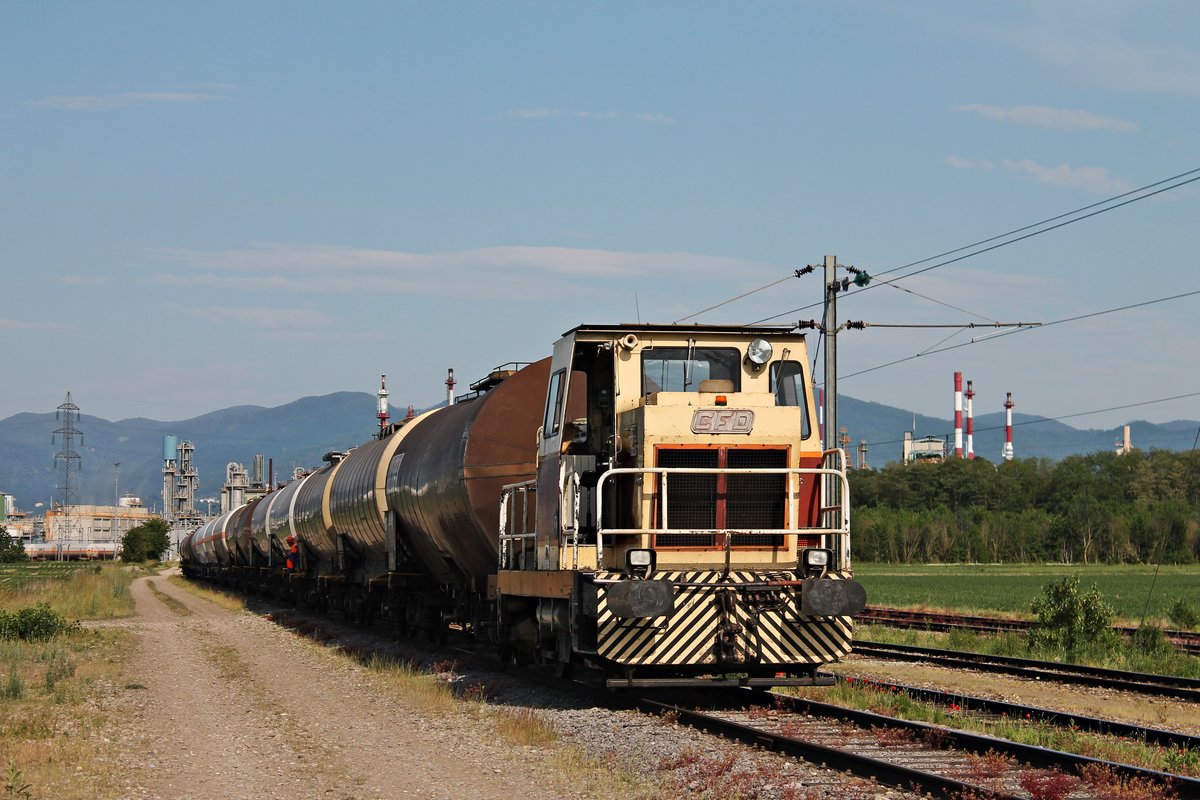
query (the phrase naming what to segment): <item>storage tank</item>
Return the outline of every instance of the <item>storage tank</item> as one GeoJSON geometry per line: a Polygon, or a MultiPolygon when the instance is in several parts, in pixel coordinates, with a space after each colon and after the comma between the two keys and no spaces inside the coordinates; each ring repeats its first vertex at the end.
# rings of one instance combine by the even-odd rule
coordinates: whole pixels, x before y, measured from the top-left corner
{"type": "Polygon", "coordinates": [[[163,461],[174,461],[178,459],[178,438],[173,435],[167,435],[163,437],[163,461]]]}
{"type": "Polygon", "coordinates": [[[400,537],[437,581],[454,585],[467,576],[478,577],[494,573],[497,567],[499,499],[502,486],[535,478],[536,471],[537,431],[541,423],[551,361],[548,357],[517,372],[480,397],[449,406],[415,420],[411,430],[400,429],[404,437],[388,464],[386,484],[388,507],[397,514],[400,537]]]}

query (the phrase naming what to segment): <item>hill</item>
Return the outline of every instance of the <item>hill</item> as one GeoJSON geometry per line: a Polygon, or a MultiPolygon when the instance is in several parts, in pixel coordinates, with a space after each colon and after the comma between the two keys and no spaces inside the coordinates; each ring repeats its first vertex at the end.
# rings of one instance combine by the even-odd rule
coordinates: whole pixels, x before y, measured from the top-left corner
{"type": "MultiPolygon", "coordinates": [[[[326,451],[347,449],[368,440],[376,430],[375,395],[359,392],[342,392],[305,398],[274,408],[236,406],[186,420],[163,422],[138,417],[112,422],[85,414],[77,425],[84,438],[75,446],[81,457],[79,503],[112,504],[117,490],[113,463],[120,462],[120,492],[139,495],[148,507],[161,508],[162,437],[169,434],[193,443],[200,484],[198,498],[217,497],[230,461],[249,466],[253,455],[260,452],[273,461],[275,478],[286,481],[294,467],[317,467],[326,451]]],[[[53,413],[21,413],[0,421],[0,491],[14,495],[21,509],[32,512],[36,503],[50,504],[60,477],[53,457],[61,448],[61,441],[51,442],[51,433],[60,426],[53,413]]],[[[903,433],[915,424],[917,434],[953,437],[952,421],[842,395],[839,414],[841,426],[848,429],[853,449],[863,437],[869,441],[868,463],[879,465],[900,459],[903,433]]],[[[1077,429],[1059,422],[1016,413],[1014,439],[1016,456],[1060,459],[1068,455],[1110,449],[1120,430],[1077,429]]],[[[1183,420],[1159,425],[1140,421],[1132,423],[1133,443],[1141,448],[1191,449],[1200,423],[1183,420]]],[[[976,455],[997,462],[1003,441],[1003,413],[983,415],[976,420],[976,455]]]]}

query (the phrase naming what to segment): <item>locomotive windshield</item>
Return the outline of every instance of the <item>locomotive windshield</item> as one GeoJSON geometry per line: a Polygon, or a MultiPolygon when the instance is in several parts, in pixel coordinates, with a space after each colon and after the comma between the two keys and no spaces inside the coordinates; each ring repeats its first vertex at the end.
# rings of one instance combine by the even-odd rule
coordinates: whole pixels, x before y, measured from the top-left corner
{"type": "Polygon", "coordinates": [[[731,348],[675,347],[645,349],[642,353],[642,396],[660,392],[697,392],[701,381],[708,380],[726,380],[732,382],[732,392],[740,391],[740,365],[741,355],[737,349],[731,348]]]}

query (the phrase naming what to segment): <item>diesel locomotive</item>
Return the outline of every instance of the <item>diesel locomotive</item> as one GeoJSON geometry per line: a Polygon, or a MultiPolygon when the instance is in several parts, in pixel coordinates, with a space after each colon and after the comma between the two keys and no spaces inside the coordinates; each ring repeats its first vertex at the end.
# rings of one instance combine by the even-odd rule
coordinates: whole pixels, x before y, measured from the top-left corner
{"type": "Polygon", "coordinates": [[[326,465],[206,523],[183,539],[180,550],[184,575],[234,584],[439,639],[452,627],[494,644],[507,658],[551,663],[562,673],[581,663],[601,669],[612,686],[707,684],[811,685],[831,682],[817,668],[850,652],[854,617],[865,605],[865,590],[852,578],[846,455],[821,448],[805,336],[787,327],[583,325],[562,335],[548,359],[497,368],[454,402],[383,429],[379,437],[343,453],[328,454],[326,465]]]}

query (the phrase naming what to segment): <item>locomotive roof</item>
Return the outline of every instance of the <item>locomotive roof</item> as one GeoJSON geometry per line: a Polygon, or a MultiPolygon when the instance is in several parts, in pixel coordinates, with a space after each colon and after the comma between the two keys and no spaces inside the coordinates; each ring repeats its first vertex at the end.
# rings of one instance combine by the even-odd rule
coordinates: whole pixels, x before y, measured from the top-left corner
{"type": "Polygon", "coordinates": [[[685,324],[620,323],[609,325],[594,325],[586,324],[577,326],[563,333],[563,337],[578,333],[658,332],[667,333],[675,333],[696,332],[708,334],[729,334],[740,335],[787,334],[797,330],[795,325],[753,325],[685,324]]]}

